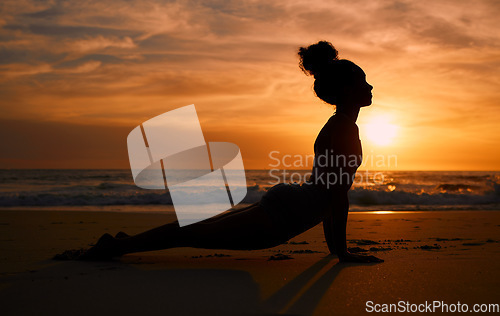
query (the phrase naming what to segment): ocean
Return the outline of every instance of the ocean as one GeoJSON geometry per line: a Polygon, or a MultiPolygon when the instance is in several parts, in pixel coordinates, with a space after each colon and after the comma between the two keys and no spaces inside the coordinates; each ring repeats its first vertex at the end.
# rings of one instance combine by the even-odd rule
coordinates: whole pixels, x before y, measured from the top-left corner
{"type": "MultiPolygon", "coordinates": [[[[172,202],[166,190],[150,190],[138,188],[133,182],[130,170],[56,170],[52,169],[34,170],[0,170],[0,209],[37,209],[111,211],[151,211],[172,210],[172,202]]],[[[500,210],[500,171],[366,171],[358,170],[355,182],[349,194],[351,207],[351,211],[402,211],[454,210],[500,210]]],[[[308,170],[271,171],[267,170],[246,170],[248,193],[241,204],[257,202],[270,187],[278,182],[302,182],[307,176],[308,170]]]]}

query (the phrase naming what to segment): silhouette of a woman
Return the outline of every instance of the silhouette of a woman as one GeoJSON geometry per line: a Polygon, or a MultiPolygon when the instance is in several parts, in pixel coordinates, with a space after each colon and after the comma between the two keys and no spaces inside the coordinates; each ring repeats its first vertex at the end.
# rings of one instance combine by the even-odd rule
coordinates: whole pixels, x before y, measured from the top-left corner
{"type": "Polygon", "coordinates": [[[378,262],[383,261],[373,256],[365,256],[349,253],[346,244],[346,228],[349,206],[347,194],[352,184],[355,173],[361,162],[362,153],[356,121],[360,108],[371,104],[371,91],[373,87],[367,83],[364,71],[351,61],[338,59],[338,52],[329,42],[322,41],[299,49],[300,67],[307,74],[315,77],[314,90],[319,98],[329,104],[336,106],[336,113],[331,116],[320,132],[314,144],[315,157],[311,178],[303,184],[279,184],[269,189],[259,202],[238,210],[233,210],[203,221],[182,227],[175,222],[132,236],[120,232],[116,237],[106,234],[101,237],[96,245],[82,255],[80,259],[103,259],[130,253],[180,247],[191,247],[211,249],[262,249],[276,246],[315,226],[323,221],[326,241],[331,252],[337,254],[340,261],[359,262],[378,262]]]}

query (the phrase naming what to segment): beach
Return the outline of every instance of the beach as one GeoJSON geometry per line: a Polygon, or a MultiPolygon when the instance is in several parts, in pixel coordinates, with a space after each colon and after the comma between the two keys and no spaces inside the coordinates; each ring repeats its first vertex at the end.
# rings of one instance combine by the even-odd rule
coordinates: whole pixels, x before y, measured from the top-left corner
{"type": "Polygon", "coordinates": [[[376,255],[386,261],[379,264],[357,264],[339,263],[337,256],[329,255],[320,225],[275,248],[255,251],[210,250],[183,248],[127,255],[112,261],[101,262],[57,261],[50,259],[56,254],[68,249],[86,248],[105,232],[115,234],[120,231],[134,234],[173,220],[173,214],[161,213],[28,210],[1,210],[0,215],[0,272],[0,302],[3,315],[90,315],[351,315],[368,314],[369,306],[388,304],[422,304],[437,301],[447,305],[466,304],[470,311],[475,304],[497,304],[500,291],[500,211],[484,211],[360,212],[350,212],[348,226],[348,246],[354,252],[376,255]]]}

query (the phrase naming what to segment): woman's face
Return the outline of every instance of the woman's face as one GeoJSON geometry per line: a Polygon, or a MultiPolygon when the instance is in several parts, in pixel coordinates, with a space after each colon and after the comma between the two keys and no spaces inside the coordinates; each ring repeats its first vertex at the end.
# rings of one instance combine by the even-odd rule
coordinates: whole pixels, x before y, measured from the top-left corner
{"type": "Polygon", "coordinates": [[[372,92],[373,86],[367,83],[365,74],[363,70],[357,65],[353,64],[353,81],[345,88],[344,92],[343,99],[346,105],[350,105],[362,107],[372,105],[372,92]]]}

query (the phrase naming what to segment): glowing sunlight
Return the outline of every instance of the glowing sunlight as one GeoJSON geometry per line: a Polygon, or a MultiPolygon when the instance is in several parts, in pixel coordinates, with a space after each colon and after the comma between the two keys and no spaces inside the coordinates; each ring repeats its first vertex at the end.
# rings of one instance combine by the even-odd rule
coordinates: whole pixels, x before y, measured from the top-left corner
{"type": "Polygon", "coordinates": [[[374,144],[380,146],[384,146],[392,144],[394,139],[397,134],[398,126],[391,123],[389,117],[385,116],[377,116],[370,119],[368,123],[364,127],[365,133],[369,141],[374,144]]]}

